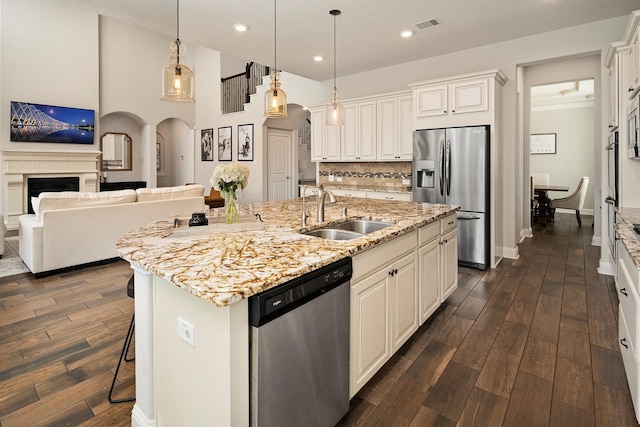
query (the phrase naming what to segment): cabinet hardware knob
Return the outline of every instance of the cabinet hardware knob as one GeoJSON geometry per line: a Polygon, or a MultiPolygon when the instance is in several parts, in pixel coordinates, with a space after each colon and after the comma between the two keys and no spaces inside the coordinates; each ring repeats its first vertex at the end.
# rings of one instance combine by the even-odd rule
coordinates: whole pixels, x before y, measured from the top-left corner
{"type": "Polygon", "coordinates": [[[622,345],[627,349],[629,348],[626,342],[626,338],[622,338],[620,341],[621,345],[622,345]]]}
{"type": "Polygon", "coordinates": [[[628,92],[633,92],[634,88],[633,90],[633,87],[632,87],[628,89],[628,92]]]}
{"type": "Polygon", "coordinates": [[[443,110],[443,113],[446,114],[447,112],[447,110],[443,110]]]}
{"type": "Polygon", "coordinates": [[[621,288],[620,291],[620,293],[624,295],[624,296],[628,296],[626,289],[627,288],[621,288]]]}
{"type": "Polygon", "coordinates": [[[394,274],[393,270],[392,270],[388,272],[389,275],[393,277],[394,275],[394,274]]]}
{"type": "Polygon", "coordinates": [[[455,110],[450,111],[453,113],[455,113],[455,110]]]}
{"type": "Polygon", "coordinates": [[[448,239],[444,239],[443,241],[444,243],[448,243],[448,239]]]}

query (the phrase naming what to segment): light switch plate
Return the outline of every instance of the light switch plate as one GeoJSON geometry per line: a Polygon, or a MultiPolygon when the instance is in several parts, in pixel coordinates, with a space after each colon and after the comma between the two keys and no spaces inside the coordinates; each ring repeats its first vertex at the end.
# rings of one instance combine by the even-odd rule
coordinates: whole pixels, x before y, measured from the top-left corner
{"type": "Polygon", "coordinates": [[[410,185],[410,180],[406,179],[403,179],[402,182],[403,185],[410,185]]]}
{"type": "Polygon", "coordinates": [[[339,176],[336,178],[337,182],[342,182],[342,177],[339,176]]]}
{"type": "Polygon", "coordinates": [[[184,341],[191,346],[195,348],[195,327],[191,324],[182,318],[178,316],[178,336],[184,341]]]}
{"type": "Polygon", "coordinates": [[[328,178],[330,182],[333,182],[335,179],[334,175],[329,175],[328,178]]]}

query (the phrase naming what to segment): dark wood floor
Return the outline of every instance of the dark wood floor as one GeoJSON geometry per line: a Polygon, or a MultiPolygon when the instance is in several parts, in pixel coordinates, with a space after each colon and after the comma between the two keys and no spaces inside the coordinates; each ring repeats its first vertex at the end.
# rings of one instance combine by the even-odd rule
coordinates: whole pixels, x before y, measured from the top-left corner
{"type": "MultiPolygon", "coordinates": [[[[443,306],[358,394],[340,425],[390,426],[637,426],[617,342],[617,299],[612,278],[596,274],[600,248],[591,246],[592,230],[588,217],[579,229],[573,215],[557,213],[555,225],[536,225],[534,236],[520,244],[520,260],[504,260],[497,269],[485,272],[464,268],[460,270],[459,288],[443,306]]],[[[126,282],[131,273],[128,264],[120,262],[39,279],[24,275],[0,279],[0,422],[3,427],[79,425],[129,426],[132,403],[108,404],[107,393],[133,309],[133,301],[125,295],[126,282]]],[[[122,370],[117,395],[124,398],[134,392],[133,361],[122,370]]]]}

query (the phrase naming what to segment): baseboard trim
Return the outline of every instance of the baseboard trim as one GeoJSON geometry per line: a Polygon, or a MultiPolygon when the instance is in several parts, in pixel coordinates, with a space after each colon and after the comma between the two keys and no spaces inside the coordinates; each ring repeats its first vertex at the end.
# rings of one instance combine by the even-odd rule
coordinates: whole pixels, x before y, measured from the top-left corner
{"type": "Polygon", "coordinates": [[[519,252],[518,247],[512,248],[507,248],[503,247],[503,257],[510,259],[519,259],[519,252]]]}
{"type": "Polygon", "coordinates": [[[615,276],[615,270],[613,265],[608,261],[606,261],[601,258],[599,262],[599,265],[597,270],[599,274],[601,274],[611,276],[615,276]]]}
{"type": "Polygon", "coordinates": [[[132,411],[131,422],[131,427],[155,427],[156,425],[155,420],[151,420],[146,417],[144,413],[137,404],[135,404],[132,411]]]}
{"type": "Polygon", "coordinates": [[[592,246],[596,246],[600,247],[602,244],[602,240],[600,236],[593,236],[591,244],[592,246]]]}
{"type": "Polygon", "coordinates": [[[525,238],[529,238],[533,237],[532,229],[530,228],[523,228],[520,233],[520,239],[519,243],[521,243],[523,242],[525,238]]]}
{"type": "MultiPolygon", "coordinates": [[[[575,210],[561,208],[557,208],[556,211],[556,212],[561,213],[566,213],[575,214],[575,210]]],[[[580,211],[581,215],[592,216],[593,216],[593,209],[584,209],[580,211]]]]}

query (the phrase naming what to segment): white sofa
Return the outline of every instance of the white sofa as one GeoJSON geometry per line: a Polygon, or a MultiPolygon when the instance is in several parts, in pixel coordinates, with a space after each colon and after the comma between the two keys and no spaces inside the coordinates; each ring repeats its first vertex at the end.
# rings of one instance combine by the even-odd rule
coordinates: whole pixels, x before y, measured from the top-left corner
{"type": "Polygon", "coordinates": [[[64,192],[42,193],[36,198],[31,199],[35,214],[21,215],[19,219],[19,247],[20,257],[32,273],[36,274],[118,257],[115,246],[118,239],[126,233],[154,221],[177,215],[189,215],[195,212],[204,212],[207,208],[204,202],[204,186],[196,185],[156,188],[144,188],[136,190],[106,191],[97,193],[79,192],[64,192]]]}
{"type": "Polygon", "coordinates": [[[5,237],[7,230],[5,223],[4,224],[4,219],[3,215],[0,215],[0,257],[1,259],[3,255],[5,250],[5,237]]]}

